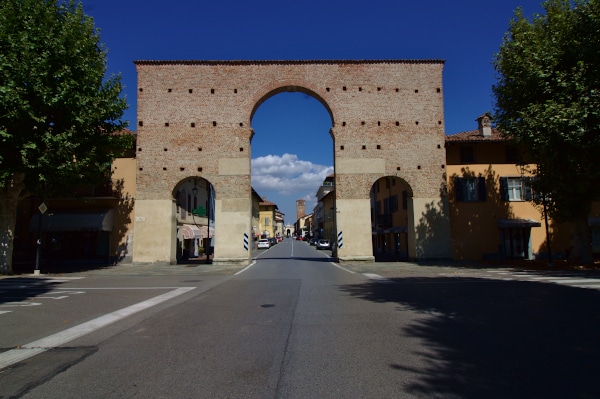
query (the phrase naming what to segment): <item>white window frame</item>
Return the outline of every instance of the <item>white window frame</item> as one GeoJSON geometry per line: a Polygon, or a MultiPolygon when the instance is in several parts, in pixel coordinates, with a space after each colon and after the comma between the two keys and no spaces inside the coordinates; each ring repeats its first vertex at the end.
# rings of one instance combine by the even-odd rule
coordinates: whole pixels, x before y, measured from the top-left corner
{"type": "Polygon", "coordinates": [[[524,201],[524,194],[523,179],[520,177],[507,177],[508,199],[510,201],[524,201]]]}

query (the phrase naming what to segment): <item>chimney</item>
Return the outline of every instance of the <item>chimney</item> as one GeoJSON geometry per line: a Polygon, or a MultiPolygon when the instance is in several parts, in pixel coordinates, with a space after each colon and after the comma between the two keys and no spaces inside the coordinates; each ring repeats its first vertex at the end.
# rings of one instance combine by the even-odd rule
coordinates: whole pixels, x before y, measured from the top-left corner
{"type": "Polygon", "coordinates": [[[479,134],[484,137],[491,137],[492,135],[492,131],[490,115],[486,113],[478,118],[477,118],[479,134]]]}

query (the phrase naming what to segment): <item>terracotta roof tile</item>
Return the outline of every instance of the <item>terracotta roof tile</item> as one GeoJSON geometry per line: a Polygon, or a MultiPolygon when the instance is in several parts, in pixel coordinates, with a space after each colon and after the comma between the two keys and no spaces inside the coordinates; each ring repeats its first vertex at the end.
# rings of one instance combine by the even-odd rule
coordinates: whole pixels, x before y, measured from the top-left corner
{"type": "Polygon", "coordinates": [[[506,141],[501,132],[495,128],[492,128],[492,133],[490,137],[485,137],[477,130],[468,131],[446,136],[445,140],[447,143],[458,142],[499,142],[506,141]]]}
{"type": "Polygon", "coordinates": [[[260,204],[258,205],[263,206],[275,206],[277,209],[277,205],[275,203],[265,200],[258,203],[260,204]]]}

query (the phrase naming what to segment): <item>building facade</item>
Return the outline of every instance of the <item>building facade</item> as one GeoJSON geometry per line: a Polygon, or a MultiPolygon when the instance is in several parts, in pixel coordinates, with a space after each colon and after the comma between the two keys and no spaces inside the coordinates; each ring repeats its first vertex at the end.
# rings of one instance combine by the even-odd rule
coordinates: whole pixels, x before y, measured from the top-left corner
{"type": "MultiPolygon", "coordinates": [[[[509,259],[565,259],[568,255],[574,227],[567,223],[557,223],[545,216],[543,207],[536,206],[532,200],[536,194],[532,189],[530,172],[536,165],[527,165],[522,153],[508,142],[499,131],[491,126],[490,115],[484,114],[477,119],[478,129],[457,134],[446,137],[447,171],[447,181],[452,238],[452,257],[458,260],[496,260],[503,261],[509,259]]],[[[599,229],[597,204],[589,219],[594,251],[598,251],[599,229]]]]}

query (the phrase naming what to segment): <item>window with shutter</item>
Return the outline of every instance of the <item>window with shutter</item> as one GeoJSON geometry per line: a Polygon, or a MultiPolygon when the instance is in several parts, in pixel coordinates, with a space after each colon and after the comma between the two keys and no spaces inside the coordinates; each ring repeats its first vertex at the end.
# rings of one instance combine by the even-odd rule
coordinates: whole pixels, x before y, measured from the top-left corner
{"type": "Polygon", "coordinates": [[[469,177],[465,178],[461,177],[455,177],[455,195],[456,201],[463,202],[469,202],[486,201],[486,194],[485,177],[469,177]]]}
{"type": "Polygon", "coordinates": [[[501,197],[503,201],[531,201],[533,198],[532,182],[533,178],[529,176],[525,177],[500,177],[500,185],[501,197]]]}

